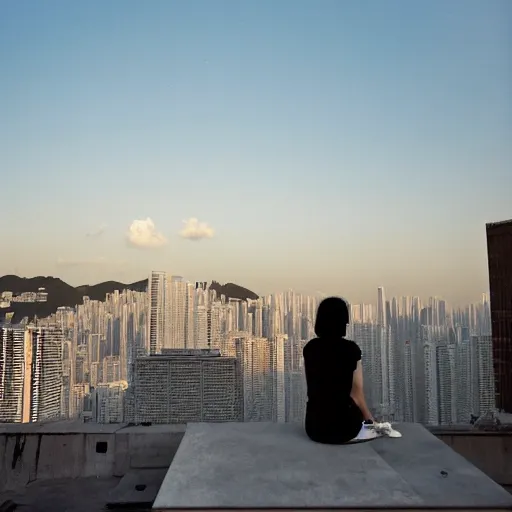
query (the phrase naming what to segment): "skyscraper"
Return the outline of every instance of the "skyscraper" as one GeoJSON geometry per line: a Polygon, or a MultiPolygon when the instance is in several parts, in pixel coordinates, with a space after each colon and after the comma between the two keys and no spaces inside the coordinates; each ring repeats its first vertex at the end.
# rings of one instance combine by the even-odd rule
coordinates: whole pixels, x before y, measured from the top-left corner
{"type": "Polygon", "coordinates": [[[186,296],[186,310],[185,333],[185,348],[194,348],[195,321],[196,295],[194,285],[191,283],[187,283],[186,296]]]}
{"type": "Polygon", "coordinates": [[[169,299],[170,301],[167,273],[160,271],[152,271],[150,276],[148,285],[149,303],[148,326],[148,347],[150,355],[160,353],[162,348],[168,346],[169,337],[169,299]]]}
{"type": "Polygon", "coordinates": [[[491,336],[480,335],[472,337],[472,344],[475,348],[477,364],[474,370],[475,376],[475,380],[478,384],[478,388],[475,391],[475,395],[478,405],[478,411],[480,415],[487,413],[495,408],[495,395],[494,393],[495,383],[493,367],[492,346],[492,340],[491,336]]]}
{"type": "Polygon", "coordinates": [[[25,329],[21,326],[5,326],[0,329],[0,422],[28,422],[30,417],[30,410],[27,406],[30,402],[30,394],[27,400],[24,394],[25,386],[31,382],[28,378],[31,359],[27,357],[31,352],[31,339],[25,333],[25,329]]]}
{"type": "Polygon", "coordinates": [[[512,413],[512,372],[510,368],[512,364],[512,220],[490,223],[486,225],[489,273],[492,334],[496,397],[496,407],[512,413]]]}
{"type": "Polygon", "coordinates": [[[0,328],[0,422],[11,422],[24,423],[59,419],[61,414],[62,366],[62,353],[63,337],[61,329],[50,327],[37,328],[20,326],[5,327],[0,328]]]}
{"type": "Polygon", "coordinates": [[[171,309],[170,324],[167,328],[170,329],[170,348],[182,349],[186,348],[187,311],[187,283],[179,276],[172,276],[171,281],[171,286],[170,309],[171,309]]]}
{"type": "Polygon", "coordinates": [[[453,424],[457,423],[457,396],[456,353],[456,344],[442,343],[437,345],[436,350],[436,364],[435,368],[437,380],[438,392],[437,399],[438,403],[439,424],[453,424]]]}
{"type": "Polygon", "coordinates": [[[392,412],[391,407],[391,402],[394,398],[395,393],[394,386],[392,367],[394,363],[391,352],[390,339],[390,334],[386,304],[385,292],[383,287],[378,287],[377,310],[377,340],[378,350],[380,354],[381,374],[381,389],[379,395],[379,413],[387,418],[392,412]]]}
{"type": "Polygon", "coordinates": [[[385,293],[383,287],[378,287],[377,310],[377,324],[385,328],[387,327],[386,303],[385,293]]]}
{"type": "Polygon", "coordinates": [[[32,371],[31,394],[31,422],[60,419],[61,411],[62,369],[62,355],[63,335],[60,328],[52,327],[43,327],[32,330],[32,371]]]}
{"type": "Polygon", "coordinates": [[[119,381],[117,382],[103,383],[98,385],[92,392],[92,416],[94,422],[101,423],[122,423],[125,417],[124,410],[124,394],[127,388],[127,381],[119,381]]]}

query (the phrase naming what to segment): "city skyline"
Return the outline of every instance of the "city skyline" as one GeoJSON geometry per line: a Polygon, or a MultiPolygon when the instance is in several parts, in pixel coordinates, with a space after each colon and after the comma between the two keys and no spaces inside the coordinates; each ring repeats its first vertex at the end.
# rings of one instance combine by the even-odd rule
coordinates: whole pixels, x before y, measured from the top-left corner
{"type": "Polygon", "coordinates": [[[507,190],[511,189],[512,102],[508,44],[512,6],[508,1],[390,2],[384,4],[296,1],[243,3],[224,1],[152,2],[150,8],[134,1],[76,4],[57,2],[4,2],[0,8],[0,57],[5,66],[0,88],[0,167],[3,171],[3,236],[17,242],[5,245],[0,258],[0,275],[55,275],[76,286],[113,279],[127,283],[139,280],[151,268],[170,270],[190,278],[235,282],[261,295],[286,289],[342,295],[353,303],[368,302],[381,284],[393,295],[441,296],[456,306],[474,302],[489,288],[484,224],[512,217],[507,190]]]}
{"type": "MultiPolygon", "coordinates": [[[[290,291],[248,300],[230,299],[204,283],[187,281],[161,271],[151,271],[148,291],[118,290],[106,293],[103,301],[86,297],[77,307],[60,307],[48,317],[18,324],[0,324],[0,422],[31,422],[63,418],[104,423],[182,423],[192,421],[257,421],[302,422],[304,414],[306,391],[302,351],[308,340],[314,337],[314,320],[320,299],[290,291]],[[43,341],[50,349],[43,350],[43,341]]],[[[495,389],[489,296],[483,295],[481,302],[453,310],[444,300],[433,297],[424,302],[419,297],[389,297],[383,287],[376,289],[376,304],[351,304],[347,338],[356,340],[363,354],[366,399],[375,416],[396,421],[410,421],[428,424],[469,424],[472,417],[481,417],[495,410],[495,389]]],[[[39,300],[48,298],[40,291],[39,300]]]]}

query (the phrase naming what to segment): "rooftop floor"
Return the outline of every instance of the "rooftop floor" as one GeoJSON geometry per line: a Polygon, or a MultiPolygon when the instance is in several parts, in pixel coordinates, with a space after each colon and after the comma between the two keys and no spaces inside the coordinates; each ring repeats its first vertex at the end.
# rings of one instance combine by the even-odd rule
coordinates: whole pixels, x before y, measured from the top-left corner
{"type": "Polygon", "coordinates": [[[399,424],[403,437],[398,439],[382,438],[363,443],[340,446],[322,445],[309,441],[300,425],[271,423],[230,423],[224,424],[189,424],[184,437],[152,507],[159,511],[188,508],[208,509],[305,508],[312,509],[329,508],[362,509],[372,508],[441,509],[459,508],[470,509],[512,509],[512,496],[496,483],[420,425],[416,424],[399,424]]]}
{"type": "MultiPolygon", "coordinates": [[[[149,509],[171,462],[179,449],[173,471],[183,460],[183,452],[180,448],[185,425],[160,425],[128,427],[124,425],[103,425],[63,422],[50,424],[0,425],[0,509],[5,500],[10,499],[17,503],[19,511],[105,511],[107,504],[139,504],[127,510],[139,511],[149,509]],[[134,487],[142,483],[147,484],[144,493],[134,487]],[[103,444],[107,453],[98,452],[98,444],[103,444]]],[[[358,472],[353,460],[346,455],[353,447],[323,447],[306,440],[301,426],[268,424],[236,424],[248,433],[194,447],[201,454],[188,453],[196,462],[184,467],[195,480],[194,491],[206,490],[209,470],[214,481],[221,473],[215,467],[223,458],[233,466],[231,473],[225,469],[222,481],[237,482],[238,489],[252,489],[262,470],[261,460],[270,465],[270,475],[276,475],[283,485],[291,485],[286,476],[291,470],[296,482],[303,486],[304,469],[309,469],[313,483],[318,472],[327,471],[325,480],[343,487],[338,480],[347,480],[342,471],[332,471],[333,464],[341,462],[322,458],[319,449],[342,450],[345,462],[362,480],[366,474],[366,484],[382,480],[371,476],[371,470],[380,468],[383,478],[400,480],[400,493],[418,492],[407,467],[405,478],[400,475],[400,456],[414,466],[411,454],[431,453],[429,463],[434,464],[431,476],[435,484],[440,481],[438,494],[462,472],[465,482],[470,474],[483,475],[457,453],[464,456],[497,482],[512,489],[512,461],[508,455],[512,449],[512,432],[481,432],[469,429],[438,427],[431,429],[442,442],[417,425],[400,425],[404,437],[400,439],[381,439],[357,446],[365,451],[371,447],[370,467],[358,472]],[[267,437],[257,429],[283,429],[285,442],[267,437]],[[381,450],[398,446],[399,464],[381,450]],[[427,443],[421,442],[408,432],[409,428],[422,430],[427,443]],[[317,454],[304,452],[303,441],[317,454]],[[281,463],[275,455],[279,451],[285,454],[281,463]],[[440,479],[436,469],[448,473],[440,479]],[[240,478],[250,480],[250,486],[240,482],[240,478]],[[242,476],[240,468],[245,468],[247,474],[242,476]],[[449,469],[452,463],[455,471],[449,469]]],[[[205,424],[204,429],[221,428],[233,428],[229,425],[205,424]]],[[[482,494],[482,487],[474,482],[469,492],[482,494]]],[[[467,488],[462,487],[456,493],[467,494],[467,488]]],[[[502,487],[493,486],[502,497],[502,487]]],[[[218,500],[219,488],[212,495],[218,500]]],[[[343,485],[355,485],[353,480],[343,485]]],[[[443,509],[451,503],[445,500],[443,509]]],[[[197,425],[188,427],[192,432],[197,425]]]]}
{"type": "MultiPolygon", "coordinates": [[[[121,479],[115,477],[103,479],[92,478],[85,478],[38,481],[17,492],[8,492],[0,493],[0,504],[9,499],[15,502],[18,506],[16,512],[105,512],[109,494],[115,489],[121,479]]],[[[147,511],[148,507],[138,507],[122,508],[131,512],[140,512],[147,511]]],[[[512,485],[506,489],[512,494],[512,485]]]]}

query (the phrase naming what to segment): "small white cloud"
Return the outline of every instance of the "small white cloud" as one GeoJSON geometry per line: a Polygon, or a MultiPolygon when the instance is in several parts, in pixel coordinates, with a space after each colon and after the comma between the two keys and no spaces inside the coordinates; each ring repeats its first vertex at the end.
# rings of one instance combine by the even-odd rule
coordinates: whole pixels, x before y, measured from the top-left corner
{"type": "Polygon", "coordinates": [[[107,225],[105,224],[101,224],[96,230],[86,233],[86,237],[94,237],[96,238],[101,236],[105,231],[107,227],[107,225]]]}
{"type": "Polygon", "coordinates": [[[201,222],[196,218],[190,218],[183,221],[184,227],[180,232],[180,236],[187,239],[192,240],[198,240],[206,238],[212,238],[215,232],[207,223],[201,222]]]}
{"type": "Polygon", "coordinates": [[[127,239],[129,244],[135,247],[144,248],[159,248],[167,244],[167,240],[163,234],[156,230],[154,222],[148,217],[146,220],[134,220],[130,226],[127,235],[127,239]]]}

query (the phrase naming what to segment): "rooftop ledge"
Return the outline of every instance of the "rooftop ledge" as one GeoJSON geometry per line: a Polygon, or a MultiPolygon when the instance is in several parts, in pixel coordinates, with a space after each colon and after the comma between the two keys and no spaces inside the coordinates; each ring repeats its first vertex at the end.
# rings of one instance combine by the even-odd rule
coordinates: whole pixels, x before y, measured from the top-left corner
{"type": "Polygon", "coordinates": [[[189,424],[182,442],[169,469],[152,508],[161,511],[189,508],[204,509],[276,509],[280,508],[307,509],[335,508],[358,510],[372,508],[401,509],[512,509],[512,496],[478,469],[419,424],[403,424],[399,427],[403,435],[400,439],[382,438],[363,443],[340,446],[321,445],[308,440],[301,425],[270,423],[189,424]]]}
{"type": "Polygon", "coordinates": [[[152,433],[167,432],[184,433],[186,429],[186,424],[157,424],[146,426],[141,425],[119,424],[101,424],[90,422],[85,423],[81,422],[65,420],[45,423],[14,423],[4,424],[0,423],[0,435],[5,434],[22,434],[26,435],[41,434],[65,435],[68,434],[114,434],[118,432],[129,433],[137,432],[152,433]]]}
{"type": "MultiPolygon", "coordinates": [[[[398,427],[404,435],[401,439],[379,439],[358,445],[338,446],[322,446],[307,439],[300,425],[268,423],[234,423],[136,426],[81,423],[64,421],[44,424],[0,425],[0,507],[8,491],[17,491],[19,496],[42,492],[39,486],[54,483],[62,489],[76,489],[76,485],[63,484],[61,479],[84,479],[83,487],[115,481],[110,486],[147,478],[153,493],[148,502],[160,511],[187,508],[320,508],[367,509],[371,508],[410,509],[512,509],[512,496],[499,485],[512,485],[512,437],[511,432],[483,432],[457,427],[432,427],[431,432],[417,424],[402,424],[398,427]]],[[[105,505],[109,501],[107,487],[101,487],[105,505]]]]}

